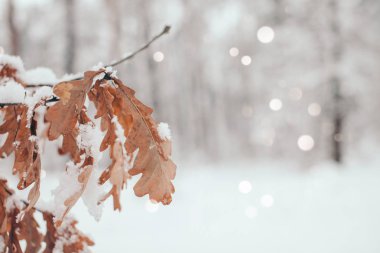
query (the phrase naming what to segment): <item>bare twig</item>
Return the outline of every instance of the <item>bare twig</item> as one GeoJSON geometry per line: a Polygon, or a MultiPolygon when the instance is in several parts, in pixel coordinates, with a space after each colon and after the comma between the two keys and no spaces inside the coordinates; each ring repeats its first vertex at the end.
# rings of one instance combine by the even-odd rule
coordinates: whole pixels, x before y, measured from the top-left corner
{"type": "MultiPolygon", "coordinates": [[[[44,213],[49,213],[51,212],[45,211],[36,207],[33,207],[33,209],[39,212],[44,213]]],[[[8,188],[4,187],[5,192],[9,193],[7,194],[11,196],[14,194],[11,190],[8,189],[8,188]]],[[[21,200],[21,203],[22,201],[24,205],[28,206],[29,204],[29,202],[25,200],[21,200]]]]}
{"type": "MultiPolygon", "coordinates": [[[[114,67],[133,58],[138,54],[146,49],[153,43],[158,39],[164,35],[169,33],[171,28],[170,26],[165,26],[161,32],[153,37],[152,39],[147,42],[142,46],[141,47],[130,54],[110,64],[106,65],[106,67],[114,67]]],[[[44,87],[46,86],[51,87],[55,85],[53,84],[37,84],[35,85],[26,85],[26,88],[33,88],[44,87]]],[[[16,106],[21,104],[19,103],[0,103],[0,108],[2,108],[6,106],[16,106]]],[[[52,97],[54,98],[45,101],[45,105],[48,103],[59,101],[59,98],[55,97],[52,97]]],[[[70,81],[79,80],[83,79],[83,76],[82,76],[71,79],[65,81],[70,81]]]]}
{"type": "Polygon", "coordinates": [[[134,52],[123,58],[106,66],[107,68],[108,66],[112,67],[116,66],[122,63],[131,59],[136,55],[142,51],[148,48],[151,44],[162,36],[169,33],[169,32],[171,28],[170,26],[165,26],[161,33],[160,33],[155,36],[148,42],[140,48],[134,52]]]}
{"type": "MultiPolygon", "coordinates": [[[[59,98],[54,96],[51,99],[45,100],[43,104],[46,105],[46,104],[59,101],[59,98]]],[[[2,108],[6,106],[14,106],[21,105],[21,103],[0,103],[0,108],[2,108]]]]}
{"type": "Polygon", "coordinates": [[[6,106],[13,106],[20,105],[20,103],[0,103],[0,108],[2,108],[6,106]]]}
{"type": "MultiPolygon", "coordinates": [[[[171,28],[170,26],[166,25],[160,33],[156,35],[142,46],[141,47],[130,54],[112,63],[105,65],[105,67],[114,67],[133,58],[138,54],[146,49],[153,43],[158,39],[164,35],[169,33],[171,28]]],[[[36,85],[27,85],[26,88],[31,88],[47,86],[53,86],[53,84],[38,84],[36,85]]],[[[79,77],[67,80],[68,81],[80,80],[83,79],[83,75],[79,77]]]]}

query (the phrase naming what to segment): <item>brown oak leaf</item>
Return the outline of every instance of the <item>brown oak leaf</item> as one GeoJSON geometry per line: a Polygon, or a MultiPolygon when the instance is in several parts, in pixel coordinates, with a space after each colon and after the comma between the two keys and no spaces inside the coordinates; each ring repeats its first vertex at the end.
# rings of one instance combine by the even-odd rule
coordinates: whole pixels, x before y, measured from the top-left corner
{"type": "Polygon", "coordinates": [[[60,83],[54,86],[53,92],[60,100],[55,104],[49,108],[45,116],[45,120],[51,124],[48,130],[48,140],[56,140],[61,135],[63,136],[62,153],[69,153],[75,162],[80,162],[81,151],[77,144],[76,140],[79,134],[77,126],[79,116],[85,103],[86,95],[91,87],[93,78],[102,71],[89,71],[84,74],[84,79],[80,80],[60,83]]]}
{"type": "Polygon", "coordinates": [[[18,239],[21,240],[25,240],[26,244],[26,247],[24,253],[33,253],[38,252],[41,247],[42,238],[43,238],[41,233],[39,231],[39,226],[36,220],[33,216],[34,212],[34,210],[30,210],[32,211],[26,212],[24,217],[21,223],[20,224],[18,232],[18,239]]]}
{"type": "Polygon", "coordinates": [[[5,108],[5,120],[4,124],[0,126],[0,133],[3,134],[7,133],[8,135],[4,145],[0,148],[0,152],[8,155],[13,152],[15,153],[14,159],[13,172],[14,174],[18,174],[20,180],[18,184],[18,189],[24,189],[34,183],[34,185],[30,192],[28,197],[29,205],[25,211],[29,211],[36,203],[39,197],[39,196],[41,161],[37,142],[36,133],[37,124],[35,120],[31,118],[31,124],[28,128],[27,117],[28,107],[22,105],[18,106],[5,108]]]}
{"type": "Polygon", "coordinates": [[[170,158],[171,152],[171,145],[170,141],[161,139],[158,134],[156,124],[151,116],[153,110],[142,103],[134,96],[135,92],[126,86],[118,79],[114,79],[116,86],[114,97],[115,97],[113,104],[114,112],[124,129],[126,138],[125,147],[129,155],[133,155],[134,152],[138,150],[132,169],[129,170],[129,175],[143,174],[134,187],[134,191],[137,196],[143,196],[148,194],[150,199],[160,202],[166,205],[170,203],[172,199],[172,195],[175,190],[172,182],[176,173],[176,166],[170,158]]]}
{"type": "Polygon", "coordinates": [[[3,145],[0,149],[0,156],[3,157],[9,156],[14,150],[15,148],[14,142],[15,142],[19,124],[19,115],[24,111],[23,106],[11,106],[3,109],[5,113],[4,118],[4,122],[0,127],[0,134],[8,134],[6,139],[3,145]]]}
{"type": "Polygon", "coordinates": [[[110,151],[109,152],[111,160],[111,164],[102,174],[99,179],[99,183],[103,184],[108,180],[113,185],[111,189],[99,202],[105,201],[108,197],[113,196],[114,210],[121,210],[120,198],[120,194],[123,187],[130,175],[125,171],[126,157],[126,153],[123,149],[123,145],[116,135],[117,128],[113,111],[112,103],[115,97],[112,94],[112,88],[107,80],[104,80],[96,84],[89,94],[89,98],[95,105],[97,111],[95,118],[101,117],[101,126],[102,131],[107,131],[100,146],[100,151],[103,151],[110,147],[110,151]]]}

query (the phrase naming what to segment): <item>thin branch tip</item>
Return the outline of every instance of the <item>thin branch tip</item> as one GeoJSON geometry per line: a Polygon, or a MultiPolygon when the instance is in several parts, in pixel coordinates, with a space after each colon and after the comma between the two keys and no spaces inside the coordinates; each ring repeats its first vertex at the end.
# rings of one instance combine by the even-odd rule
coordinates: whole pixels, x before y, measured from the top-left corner
{"type": "Polygon", "coordinates": [[[166,25],[160,33],[156,35],[150,40],[138,49],[132,53],[106,66],[114,67],[120,64],[133,58],[139,53],[143,51],[148,48],[151,44],[164,35],[169,33],[171,29],[171,26],[167,25],[166,25]]]}
{"type": "MultiPolygon", "coordinates": [[[[135,57],[136,55],[150,47],[151,43],[152,44],[158,39],[164,35],[169,34],[171,27],[170,25],[165,25],[162,31],[158,34],[153,37],[141,47],[130,54],[110,64],[105,65],[105,67],[114,67],[135,57]]],[[[54,84],[39,84],[35,85],[26,85],[25,89],[26,88],[30,88],[43,87],[45,86],[50,87],[54,86],[54,84]]],[[[19,105],[19,103],[0,103],[0,108],[2,108],[6,106],[19,105]]],[[[83,79],[83,76],[78,78],[67,80],[65,81],[70,81],[79,80],[83,79]]],[[[56,102],[54,101],[47,101],[50,102],[56,102]]]]}
{"type": "Polygon", "coordinates": [[[171,26],[170,25],[166,25],[164,28],[163,33],[164,33],[168,34],[170,32],[171,28],[171,26]]]}

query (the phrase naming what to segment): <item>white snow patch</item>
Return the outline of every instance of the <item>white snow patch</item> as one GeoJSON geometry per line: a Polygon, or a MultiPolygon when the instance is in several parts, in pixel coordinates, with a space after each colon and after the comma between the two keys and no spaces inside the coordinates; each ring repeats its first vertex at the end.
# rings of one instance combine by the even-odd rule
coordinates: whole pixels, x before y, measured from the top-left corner
{"type": "Polygon", "coordinates": [[[168,124],[162,122],[158,124],[157,130],[159,135],[162,140],[171,140],[171,132],[168,124]]]}
{"type": "Polygon", "coordinates": [[[66,74],[61,77],[57,82],[72,81],[70,80],[78,79],[83,77],[83,72],[78,72],[80,73],[70,74],[66,74]]]}
{"type": "MultiPolygon", "coordinates": [[[[113,78],[117,78],[117,74],[116,76],[117,71],[115,70],[110,66],[103,66],[105,65],[101,62],[99,62],[99,63],[91,68],[91,70],[95,71],[104,70],[105,74],[106,73],[113,78]]],[[[104,76],[103,77],[104,79],[104,76]]],[[[95,78],[94,79],[95,81],[95,78]]]]}
{"type": "Polygon", "coordinates": [[[17,72],[22,73],[25,71],[23,62],[20,57],[16,56],[13,56],[5,54],[0,54],[0,65],[4,65],[3,66],[7,65],[17,70],[17,72]]]}
{"type": "MultiPolygon", "coordinates": [[[[324,168],[319,167],[311,172],[294,170],[294,166],[284,161],[272,162],[246,162],[233,161],[214,165],[189,165],[183,164],[175,182],[177,189],[173,202],[170,206],[160,209],[151,218],[145,210],[145,199],[127,198],[127,210],[116,215],[111,208],[105,211],[100,223],[94,222],[82,208],[76,214],[81,226],[88,228],[96,239],[94,252],[109,252],[110,242],[124,241],[126,237],[132,242],[141,242],[141,233],[152,240],[144,246],[144,252],[154,252],[167,246],[166,238],[172,238],[170,247],[164,252],[169,253],[215,252],[222,253],[236,252],[240,253],[251,252],[255,248],[259,252],[271,253],[286,252],[299,253],[303,252],[322,253],[353,253],[362,252],[379,253],[380,213],[380,169],[379,162],[370,166],[363,162],[354,167],[324,168]],[[254,187],[249,194],[240,194],[236,189],[236,181],[249,180],[254,187]],[[260,205],[261,196],[269,193],[273,196],[274,204],[270,209],[260,205]],[[113,233],[109,233],[110,224],[115,229],[113,233]],[[190,243],[195,240],[200,243],[190,243]]],[[[141,252],[141,243],[132,243],[128,246],[130,252],[141,252]]],[[[125,244],[113,243],[112,252],[124,252],[125,244]]],[[[133,195],[132,188],[126,191],[133,195]]]]}
{"type": "Polygon", "coordinates": [[[25,91],[24,87],[20,84],[12,80],[8,80],[5,84],[0,86],[0,103],[21,103],[24,101],[25,95],[25,91]]]}
{"type": "Polygon", "coordinates": [[[3,252],[5,248],[5,246],[4,237],[2,236],[0,236],[0,252],[3,252]]]}
{"type": "Polygon", "coordinates": [[[53,84],[57,83],[58,80],[55,74],[51,69],[43,67],[40,67],[26,71],[21,78],[27,83],[32,85],[37,84],[53,84]]]}
{"type": "Polygon", "coordinates": [[[35,207],[41,210],[49,212],[53,213],[52,212],[54,211],[55,207],[54,203],[51,201],[45,201],[45,200],[40,198],[36,204],[35,207]]]}
{"type": "MultiPolygon", "coordinates": [[[[122,145],[126,142],[126,138],[124,134],[124,130],[120,123],[119,122],[117,116],[114,116],[111,121],[115,126],[116,141],[120,143],[122,148],[124,158],[126,161],[130,159],[130,158],[128,155],[124,145],[122,145]]],[[[128,163],[125,163],[126,167],[127,166],[126,170],[127,172],[130,168],[128,167],[128,163]]],[[[132,162],[131,164],[133,164],[134,160],[134,158],[132,162]]],[[[139,151],[134,151],[137,152],[139,151]]],[[[133,158],[133,153],[132,156],[133,158]]]]}
{"type": "Polygon", "coordinates": [[[30,123],[32,115],[33,117],[33,112],[36,105],[42,100],[49,98],[53,96],[53,91],[51,87],[45,87],[47,86],[39,88],[33,95],[31,95],[27,96],[24,103],[28,106],[28,110],[27,114],[28,126],[30,123]]]}
{"type": "Polygon", "coordinates": [[[60,219],[64,213],[66,207],[64,204],[65,200],[73,195],[81,189],[82,184],[78,180],[79,172],[79,168],[72,161],[68,161],[66,171],[60,176],[59,181],[59,185],[56,189],[52,191],[54,198],[54,204],[55,208],[52,211],[53,215],[59,219],[60,219]]]}
{"type": "Polygon", "coordinates": [[[102,72],[98,74],[93,78],[92,86],[95,85],[96,82],[100,80],[104,79],[106,73],[104,72],[102,72]]]}
{"type": "MultiPolygon", "coordinates": [[[[94,85],[95,85],[96,82],[103,79],[104,78],[106,73],[104,72],[102,72],[93,77],[92,87],[94,85]]],[[[103,63],[99,62],[99,63],[91,68],[93,71],[97,71],[105,69],[104,68],[104,67],[103,63]]]]}
{"type": "Polygon", "coordinates": [[[115,132],[117,139],[115,140],[123,144],[124,142],[125,144],[126,138],[124,135],[124,130],[123,128],[118,121],[117,115],[116,117],[115,115],[112,119],[112,123],[114,124],[116,129],[115,132]]]}
{"type": "Polygon", "coordinates": [[[84,106],[87,108],[89,108],[90,104],[90,101],[87,95],[85,98],[84,106]]]}
{"type": "Polygon", "coordinates": [[[43,99],[49,98],[49,97],[53,96],[53,91],[51,87],[49,87],[45,86],[38,89],[33,95],[33,97],[32,97],[35,102],[37,102],[43,99]]]}
{"type": "Polygon", "coordinates": [[[95,137],[95,131],[94,126],[90,123],[86,124],[80,124],[79,127],[79,134],[77,138],[77,143],[80,148],[85,150],[87,155],[95,158],[96,153],[96,149],[94,145],[93,141],[95,137]]]}
{"type": "Polygon", "coordinates": [[[93,71],[97,71],[103,68],[104,68],[104,64],[101,62],[97,63],[99,64],[93,66],[91,69],[93,71]]]}
{"type": "Polygon", "coordinates": [[[80,134],[79,135],[77,141],[80,148],[85,150],[86,155],[94,157],[94,166],[93,171],[91,175],[84,191],[81,197],[89,212],[95,219],[95,220],[99,221],[101,217],[103,208],[103,204],[98,204],[100,199],[104,196],[105,193],[103,189],[98,183],[99,174],[96,170],[97,165],[102,156],[102,155],[99,151],[100,144],[102,140],[98,137],[102,135],[98,131],[98,129],[94,127],[90,122],[89,124],[81,125],[79,127],[80,134]]]}
{"type": "Polygon", "coordinates": [[[20,210],[24,208],[24,204],[20,198],[15,194],[11,194],[6,200],[5,208],[7,213],[10,213],[15,208],[19,209],[20,210]]]}
{"type": "Polygon", "coordinates": [[[102,213],[104,205],[103,203],[99,204],[99,200],[106,194],[100,184],[99,186],[98,180],[100,175],[101,174],[94,170],[90,177],[85,190],[82,195],[82,199],[87,208],[89,213],[94,217],[96,221],[99,221],[102,215],[102,213]]]}

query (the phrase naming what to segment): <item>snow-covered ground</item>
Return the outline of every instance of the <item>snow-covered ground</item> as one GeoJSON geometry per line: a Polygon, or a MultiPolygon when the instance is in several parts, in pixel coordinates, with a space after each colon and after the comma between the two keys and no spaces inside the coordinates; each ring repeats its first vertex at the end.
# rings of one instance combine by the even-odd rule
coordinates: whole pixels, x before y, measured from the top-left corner
{"type": "MultiPolygon", "coordinates": [[[[228,253],[235,252],[276,253],[281,252],[298,253],[335,253],[380,252],[380,162],[358,166],[354,164],[343,168],[338,168],[328,164],[322,165],[303,172],[285,163],[272,163],[244,162],[237,164],[230,164],[207,166],[180,166],[175,182],[176,188],[173,203],[169,206],[156,206],[147,202],[146,198],[140,199],[134,196],[130,189],[123,193],[122,198],[124,210],[120,213],[113,211],[111,202],[107,202],[101,221],[97,223],[88,213],[81,200],[72,212],[80,221],[80,228],[93,237],[96,243],[94,252],[183,253],[228,253]]],[[[43,183],[45,199],[49,197],[48,187],[54,188],[58,182],[49,179],[49,174],[43,183]]]]}

